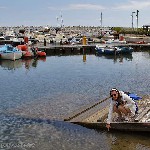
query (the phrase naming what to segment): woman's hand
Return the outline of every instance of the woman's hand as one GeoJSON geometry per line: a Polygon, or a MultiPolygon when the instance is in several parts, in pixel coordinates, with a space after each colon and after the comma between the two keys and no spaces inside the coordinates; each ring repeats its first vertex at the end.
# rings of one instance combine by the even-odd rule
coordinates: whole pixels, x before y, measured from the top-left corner
{"type": "Polygon", "coordinates": [[[110,127],[111,128],[110,124],[106,124],[106,126],[109,132],[110,127]]]}

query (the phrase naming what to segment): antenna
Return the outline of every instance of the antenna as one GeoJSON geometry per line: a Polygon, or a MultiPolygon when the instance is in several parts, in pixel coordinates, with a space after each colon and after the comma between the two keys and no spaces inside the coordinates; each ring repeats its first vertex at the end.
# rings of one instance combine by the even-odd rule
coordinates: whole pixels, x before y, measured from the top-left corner
{"type": "Polygon", "coordinates": [[[60,12],[60,16],[57,16],[56,18],[57,22],[57,26],[61,27],[65,26],[63,24],[64,22],[62,14],[62,12],[60,12]]]}

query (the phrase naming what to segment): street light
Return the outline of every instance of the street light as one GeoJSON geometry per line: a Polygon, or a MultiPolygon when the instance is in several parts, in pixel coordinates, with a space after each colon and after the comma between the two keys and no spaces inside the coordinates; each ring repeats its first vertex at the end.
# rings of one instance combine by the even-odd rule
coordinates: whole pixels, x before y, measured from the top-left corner
{"type": "Polygon", "coordinates": [[[137,10],[137,15],[136,13],[137,21],[137,31],[138,29],[138,16],[139,10],[137,10]]]}
{"type": "Polygon", "coordinates": [[[133,29],[133,14],[136,12],[132,12],[132,16],[131,14],[132,20],[132,31],[133,29]]]}
{"type": "Polygon", "coordinates": [[[101,27],[102,29],[102,11],[101,13],[101,18],[100,19],[101,27]]]}

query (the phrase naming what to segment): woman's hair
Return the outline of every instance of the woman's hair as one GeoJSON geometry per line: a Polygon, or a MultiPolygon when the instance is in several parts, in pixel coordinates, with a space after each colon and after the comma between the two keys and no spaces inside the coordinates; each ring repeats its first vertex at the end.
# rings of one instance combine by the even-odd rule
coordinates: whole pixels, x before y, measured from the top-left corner
{"type": "Polygon", "coordinates": [[[112,88],[110,91],[110,95],[111,97],[111,92],[114,91],[116,91],[120,96],[119,91],[119,90],[115,88],[112,88]]]}
{"type": "Polygon", "coordinates": [[[120,94],[119,90],[115,88],[112,88],[110,91],[110,95],[111,97],[111,92],[114,91],[115,91],[119,94],[118,95],[117,101],[119,102],[123,101],[121,100],[122,96],[120,94]]]}

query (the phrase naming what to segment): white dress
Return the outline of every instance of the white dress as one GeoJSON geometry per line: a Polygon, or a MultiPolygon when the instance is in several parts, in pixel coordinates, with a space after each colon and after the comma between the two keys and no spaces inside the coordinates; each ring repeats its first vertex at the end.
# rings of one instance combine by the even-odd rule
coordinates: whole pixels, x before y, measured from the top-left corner
{"type": "MultiPolygon", "coordinates": [[[[136,105],[132,98],[129,97],[131,96],[129,96],[122,91],[119,91],[120,95],[121,97],[122,95],[121,101],[122,99],[125,103],[124,107],[127,108],[129,108],[131,112],[131,113],[135,115],[136,109],[136,105]]],[[[112,100],[111,99],[109,110],[107,121],[107,124],[110,124],[112,121],[113,107],[116,103],[116,101],[112,100]]]]}

